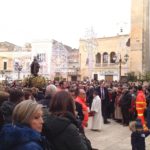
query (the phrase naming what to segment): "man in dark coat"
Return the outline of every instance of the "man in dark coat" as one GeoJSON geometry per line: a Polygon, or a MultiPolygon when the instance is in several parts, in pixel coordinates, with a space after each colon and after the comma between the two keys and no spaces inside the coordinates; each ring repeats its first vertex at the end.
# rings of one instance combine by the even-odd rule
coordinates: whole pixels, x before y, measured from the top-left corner
{"type": "Polygon", "coordinates": [[[124,87],[123,92],[122,98],[121,98],[120,102],[121,110],[123,118],[123,124],[124,126],[128,126],[129,124],[129,109],[131,106],[132,95],[130,93],[127,87],[124,87]]]}
{"type": "Polygon", "coordinates": [[[105,87],[105,83],[103,81],[97,89],[98,95],[100,96],[102,104],[102,114],[104,122],[104,124],[106,124],[111,123],[107,120],[108,116],[108,112],[109,100],[109,96],[107,87],[105,87]]]}

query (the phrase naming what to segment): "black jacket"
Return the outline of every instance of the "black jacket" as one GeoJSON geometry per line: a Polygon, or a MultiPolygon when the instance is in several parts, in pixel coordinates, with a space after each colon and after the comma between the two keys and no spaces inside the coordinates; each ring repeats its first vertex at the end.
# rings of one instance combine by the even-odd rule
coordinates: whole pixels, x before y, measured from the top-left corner
{"type": "Polygon", "coordinates": [[[132,132],[131,136],[131,140],[132,150],[145,150],[145,139],[150,133],[148,132],[141,132],[135,131],[137,132],[132,132]]]}
{"type": "Polygon", "coordinates": [[[62,117],[52,115],[48,115],[45,119],[44,127],[43,130],[43,134],[47,137],[48,141],[49,141],[55,145],[55,149],[58,150],[90,150],[86,142],[87,142],[83,136],[79,133],[78,124],[76,120],[71,113],[67,113],[64,117],[60,116],[62,117]]]}
{"type": "Polygon", "coordinates": [[[109,100],[110,102],[109,98],[109,95],[108,90],[105,86],[104,89],[104,98],[105,96],[104,100],[102,100],[101,93],[101,87],[97,87],[96,92],[97,90],[98,94],[100,97],[102,101],[101,100],[102,104],[103,105],[107,105],[105,106],[109,105],[109,100]]]}
{"type": "Polygon", "coordinates": [[[129,91],[126,91],[123,95],[120,101],[120,106],[124,108],[130,108],[131,107],[131,103],[132,97],[129,91]]]}

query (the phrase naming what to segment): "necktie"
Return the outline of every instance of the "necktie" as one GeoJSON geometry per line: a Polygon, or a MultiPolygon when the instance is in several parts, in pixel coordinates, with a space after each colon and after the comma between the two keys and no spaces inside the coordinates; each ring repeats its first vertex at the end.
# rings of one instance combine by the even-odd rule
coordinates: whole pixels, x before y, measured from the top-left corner
{"type": "Polygon", "coordinates": [[[101,98],[104,99],[104,89],[102,87],[101,92],[101,98]]]}

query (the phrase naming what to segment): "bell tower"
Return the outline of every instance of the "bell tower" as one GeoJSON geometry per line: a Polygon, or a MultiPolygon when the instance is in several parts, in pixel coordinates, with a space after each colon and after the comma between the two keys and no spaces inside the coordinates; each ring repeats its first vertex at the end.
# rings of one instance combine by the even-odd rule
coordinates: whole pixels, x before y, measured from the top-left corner
{"type": "Polygon", "coordinates": [[[131,46],[130,71],[139,74],[137,73],[142,73],[150,71],[150,52],[149,31],[149,23],[150,19],[149,10],[149,0],[132,0],[131,9],[131,46]]]}

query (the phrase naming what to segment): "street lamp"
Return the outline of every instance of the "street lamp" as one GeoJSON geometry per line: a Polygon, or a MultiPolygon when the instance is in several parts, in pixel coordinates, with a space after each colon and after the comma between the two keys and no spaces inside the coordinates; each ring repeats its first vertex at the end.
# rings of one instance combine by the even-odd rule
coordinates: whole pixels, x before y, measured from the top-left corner
{"type": "Polygon", "coordinates": [[[121,76],[122,64],[126,64],[128,60],[129,57],[127,53],[126,55],[125,53],[124,58],[123,60],[120,53],[119,58],[115,55],[113,58],[113,59],[115,62],[115,64],[119,64],[119,81],[121,81],[121,76]],[[118,61],[117,62],[117,60],[118,60],[118,61]]]}

